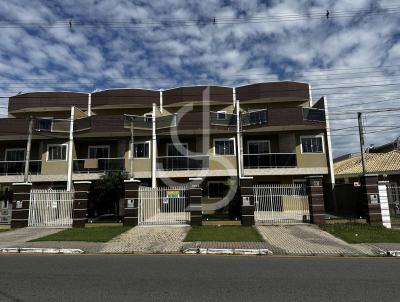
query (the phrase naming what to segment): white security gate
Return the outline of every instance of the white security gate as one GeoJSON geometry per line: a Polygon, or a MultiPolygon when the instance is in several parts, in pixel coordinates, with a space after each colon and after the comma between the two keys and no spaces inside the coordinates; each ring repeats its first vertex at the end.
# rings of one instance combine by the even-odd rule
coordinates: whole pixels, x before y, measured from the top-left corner
{"type": "Polygon", "coordinates": [[[255,222],[258,224],[287,224],[308,222],[310,219],[308,195],[307,197],[305,186],[297,184],[296,185],[276,184],[272,185],[253,185],[255,211],[254,214],[255,222]]]}
{"type": "Polygon", "coordinates": [[[190,219],[188,191],[186,187],[166,187],[150,188],[141,186],[139,189],[139,196],[138,219],[139,224],[144,225],[164,225],[187,224],[189,223],[190,219]]]}
{"type": "Polygon", "coordinates": [[[48,190],[32,189],[30,193],[30,201],[28,225],[32,227],[70,227],[72,224],[72,214],[74,193],[63,190],[48,190]]]}
{"type": "Polygon", "coordinates": [[[394,185],[388,185],[387,188],[387,194],[389,207],[390,217],[391,222],[392,226],[400,226],[400,186],[394,185]]]}

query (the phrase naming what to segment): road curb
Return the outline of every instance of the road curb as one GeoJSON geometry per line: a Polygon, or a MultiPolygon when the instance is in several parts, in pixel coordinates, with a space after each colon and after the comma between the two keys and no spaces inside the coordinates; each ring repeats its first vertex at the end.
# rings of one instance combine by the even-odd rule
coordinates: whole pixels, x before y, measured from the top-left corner
{"type": "Polygon", "coordinates": [[[400,257],[400,250],[389,250],[381,254],[384,255],[385,255],[389,257],[400,257]]]}
{"type": "Polygon", "coordinates": [[[2,248],[0,251],[2,253],[8,253],[12,254],[19,253],[29,253],[48,254],[83,254],[84,252],[83,250],[79,249],[74,249],[44,248],[2,248]]]}
{"type": "Polygon", "coordinates": [[[266,249],[228,249],[208,248],[189,248],[182,251],[185,254],[211,254],[232,255],[270,255],[274,254],[270,250],[266,249]]]}

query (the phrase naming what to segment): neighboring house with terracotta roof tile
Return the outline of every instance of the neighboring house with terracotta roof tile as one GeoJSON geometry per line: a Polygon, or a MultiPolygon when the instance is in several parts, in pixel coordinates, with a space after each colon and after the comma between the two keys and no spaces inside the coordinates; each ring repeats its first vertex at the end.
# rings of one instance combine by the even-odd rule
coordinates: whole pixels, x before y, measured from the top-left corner
{"type": "MultiPolygon", "coordinates": [[[[380,180],[387,180],[393,183],[400,185],[400,150],[393,150],[386,153],[365,153],[366,165],[366,172],[369,174],[378,174],[380,180]]],[[[349,183],[357,181],[362,172],[361,158],[360,154],[355,154],[350,157],[337,161],[334,164],[335,178],[337,183],[349,183]]]]}

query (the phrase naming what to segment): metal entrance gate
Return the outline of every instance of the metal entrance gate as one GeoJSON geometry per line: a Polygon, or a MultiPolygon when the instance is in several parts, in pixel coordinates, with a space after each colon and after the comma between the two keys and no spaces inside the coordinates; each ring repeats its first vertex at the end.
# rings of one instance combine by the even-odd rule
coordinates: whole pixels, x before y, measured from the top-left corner
{"type": "Polygon", "coordinates": [[[400,227],[400,186],[394,185],[388,185],[387,188],[387,192],[389,208],[391,222],[392,226],[395,226],[400,227]]]}
{"type": "Polygon", "coordinates": [[[293,185],[280,184],[276,185],[253,185],[255,211],[254,216],[256,224],[285,224],[309,222],[310,218],[308,197],[306,193],[306,188],[302,185],[293,185]]]}
{"type": "Polygon", "coordinates": [[[190,215],[189,206],[188,191],[186,187],[162,187],[154,188],[144,187],[140,186],[139,192],[138,223],[142,225],[165,225],[188,224],[190,221],[190,215]]]}
{"type": "Polygon", "coordinates": [[[30,201],[28,225],[32,227],[70,227],[72,224],[72,214],[74,193],[63,190],[47,190],[33,189],[30,193],[30,201]]]}

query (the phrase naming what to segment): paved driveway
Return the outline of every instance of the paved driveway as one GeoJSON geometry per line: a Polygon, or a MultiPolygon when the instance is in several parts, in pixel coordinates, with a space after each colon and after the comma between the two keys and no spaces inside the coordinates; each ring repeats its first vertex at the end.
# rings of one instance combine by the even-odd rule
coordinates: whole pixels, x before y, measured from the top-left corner
{"type": "Polygon", "coordinates": [[[15,247],[20,247],[24,246],[26,242],[32,240],[52,234],[59,232],[64,229],[58,228],[22,228],[20,229],[16,229],[0,233],[0,248],[15,247]]]}
{"type": "Polygon", "coordinates": [[[349,255],[353,256],[370,255],[375,255],[379,253],[377,249],[371,246],[362,244],[349,244],[342,240],[337,238],[314,225],[308,224],[304,224],[300,225],[265,226],[257,226],[258,230],[266,242],[270,245],[269,247],[274,254],[301,255],[349,255]]]}
{"type": "Polygon", "coordinates": [[[183,244],[183,240],[190,228],[189,226],[137,226],[124,233],[107,243],[101,252],[108,253],[171,253],[180,252],[183,244]]]}

